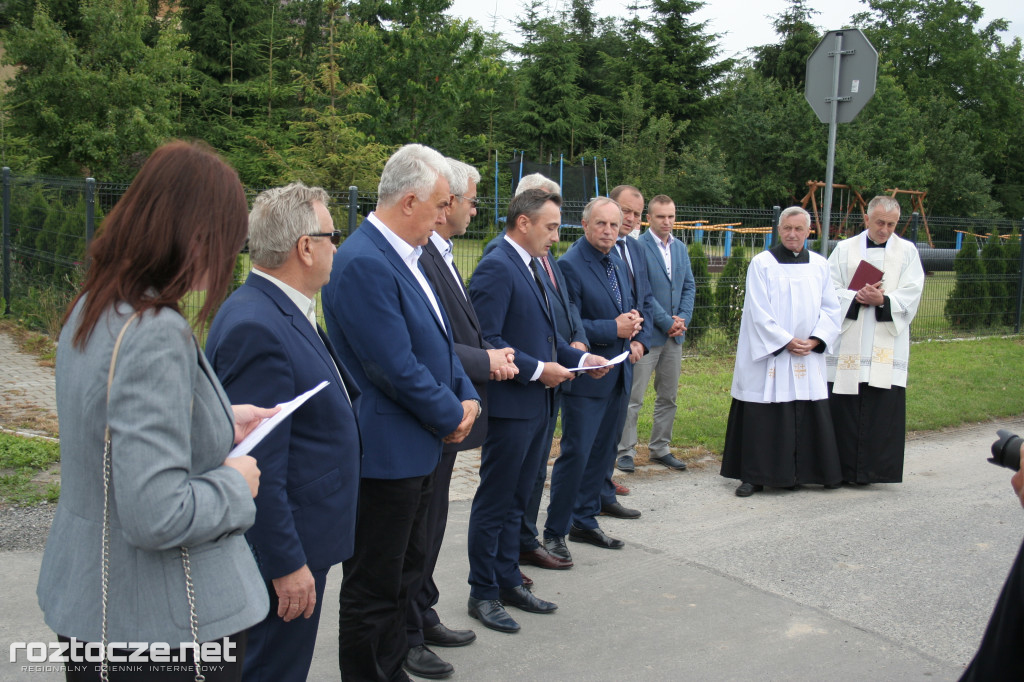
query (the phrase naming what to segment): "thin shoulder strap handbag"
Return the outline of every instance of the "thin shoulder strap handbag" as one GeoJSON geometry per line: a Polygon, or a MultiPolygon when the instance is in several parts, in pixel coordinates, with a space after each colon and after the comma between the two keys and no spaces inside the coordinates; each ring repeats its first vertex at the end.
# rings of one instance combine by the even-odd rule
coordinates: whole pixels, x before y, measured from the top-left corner
{"type": "MultiPolygon", "coordinates": [[[[125,323],[117,337],[114,346],[108,374],[107,390],[108,419],[105,428],[103,470],[104,504],[102,546],[101,581],[102,587],[102,627],[101,631],[102,645],[102,656],[100,674],[101,680],[109,682],[109,664],[107,659],[109,582],[110,510],[110,488],[112,463],[111,450],[111,439],[109,423],[109,398],[117,357],[122,340],[131,322],[140,315],[136,311],[125,323]]],[[[182,564],[185,576],[186,594],[189,606],[190,626],[193,643],[192,651],[196,682],[204,682],[205,678],[202,673],[199,655],[198,624],[188,548],[183,546],[180,548],[182,564]]]]}

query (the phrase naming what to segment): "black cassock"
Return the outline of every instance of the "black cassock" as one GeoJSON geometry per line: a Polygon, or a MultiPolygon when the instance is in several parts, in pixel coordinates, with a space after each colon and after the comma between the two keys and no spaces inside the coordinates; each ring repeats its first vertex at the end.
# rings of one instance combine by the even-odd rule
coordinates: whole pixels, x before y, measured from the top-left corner
{"type": "Polygon", "coordinates": [[[828,383],[829,401],[844,481],[863,484],[874,483],[897,483],[902,481],[904,457],[906,411],[904,387],[894,386],[888,389],[872,387],[865,383],[859,383],[857,395],[836,394],[832,392],[833,384],[828,383]]]}

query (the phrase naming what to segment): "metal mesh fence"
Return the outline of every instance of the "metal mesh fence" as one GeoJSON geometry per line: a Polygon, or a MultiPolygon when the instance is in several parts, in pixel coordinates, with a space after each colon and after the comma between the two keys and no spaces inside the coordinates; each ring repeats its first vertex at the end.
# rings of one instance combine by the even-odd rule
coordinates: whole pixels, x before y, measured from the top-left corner
{"type": "MultiPolygon", "coordinates": [[[[3,185],[3,251],[2,270],[4,311],[55,336],[67,304],[77,290],[85,271],[87,248],[93,232],[128,187],[124,184],[39,176],[21,177],[5,171],[3,185]]],[[[916,238],[928,276],[919,311],[911,330],[913,340],[1020,333],[1022,285],[1020,237],[1021,221],[929,216],[926,222],[903,219],[900,228],[906,238],[916,238]],[[984,248],[992,234],[1002,235],[1000,252],[984,248]]],[[[771,244],[774,209],[703,206],[678,206],[676,236],[689,247],[697,285],[697,302],[684,348],[687,354],[733,353],[743,301],[746,261],[771,244]]],[[[454,253],[458,267],[468,281],[488,242],[503,230],[509,197],[479,197],[477,213],[464,236],[456,238],[454,253]]],[[[351,189],[329,191],[335,227],[348,235],[376,205],[376,193],[351,189]]],[[[585,201],[566,201],[562,208],[562,229],[553,253],[557,256],[583,235],[580,220],[585,201]]],[[[202,304],[202,296],[191,296],[181,304],[186,315],[194,315],[202,304]]],[[[236,270],[238,285],[249,272],[248,253],[242,252],[236,270]]],[[[262,189],[246,188],[250,203],[262,189]]],[[[850,222],[846,232],[859,232],[850,222]]],[[[849,236],[835,230],[832,237],[849,236]]]]}

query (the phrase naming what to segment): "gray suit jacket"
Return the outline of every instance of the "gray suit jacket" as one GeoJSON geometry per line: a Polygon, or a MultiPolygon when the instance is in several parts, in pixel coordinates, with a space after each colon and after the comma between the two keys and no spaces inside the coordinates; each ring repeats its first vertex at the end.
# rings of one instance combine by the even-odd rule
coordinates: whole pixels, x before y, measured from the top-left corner
{"type": "Polygon", "coordinates": [[[114,340],[132,311],[124,304],[101,317],[83,351],[70,341],[80,321],[81,301],[62,331],[57,356],[56,379],[61,442],[62,491],[41,566],[37,595],[47,624],[57,633],[87,641],[101,640],[101,550],[103,503],[102,469],[104,426],[109,420],[112,442],[111,534],[109,572],[108,640],[166,642],[175,647],[191,640],[185,582],[179,547],[189,546],[200,637],[203,642],[237,632],[262,620],[269,609],[267,592],[243,534],[255,519],[255,506],[242,475],[222,463],[233,442],[231,404],[195,342],[185,318],[170,310],[146,313],[129,326],[120,349],[107,412],[106,383],[114,340]]]}

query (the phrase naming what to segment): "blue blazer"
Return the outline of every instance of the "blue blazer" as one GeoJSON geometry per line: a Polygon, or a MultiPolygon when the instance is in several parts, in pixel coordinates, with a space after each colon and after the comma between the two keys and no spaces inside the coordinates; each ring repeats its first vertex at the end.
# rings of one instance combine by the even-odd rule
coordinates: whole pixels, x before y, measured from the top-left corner
{"type": "MultiPolygon", "coordinates": [[[[633,295],[625,263],[613,252],[609,254],[616,269],[622,300],[622,309],[618,308],[602,260],[605,256],[590,244],[584,237],[572,245],[559,261],[568,286],[570,298],[578,303],[579,310],[590,345],[591,352],[610,359],[629,349],[629,340],[618,338],[615,318],[622,313],[638,307],[633,295]]],[[[571,395],[598,397],[610,396],[614,390],[629,390],[632,378],[632,363],[627,359],[598,381],[584,374],[564,390],[571,395]]],[[[634,339],[648,349],[650,340],[646,325],[634,339]]]]}
{"type": "Polygon", "coordinates": [[[296,411],[252,451],[261,471],[255,524],[246,534],[265,580],[281,577],[307,565],[313,572],[349,559],[353,552],[360,463],[360,438],[353,408],[342,389],[342,382],[356,407],[361,392],[322,333],[318,334],[304,315],[278,286],[257,274],[250,274],[245,284],[229,297],[213,320],[205,352],[232,402],[270,406],[289,400],[326,380],[331,383],[296,411]]]}
{"type": "Polygon", "coordinates": [[[489,408],[491,416],[518,419],[540,418],[547,404],[544,385],[538,381],[529,381],[539,362],[551,361],[553,354],[561,365],[572,368],[578,365],[583,352],[573,348],[558,334],[553,316],[534,277],[512,245],[503,240],[479,262],[471,280],[470,293],[485,339],[495,347],[511,346],[515,351],[517,367],[521,370],[513,379],[489,384],[489,408]]]}
{"type": "MultiPolygon", "coordinates": [[[[549,301],[553,311],[558,332],[567,343],[580,342],[589,347],[589,343],[581,320],[577,305],[569,298],[564,277],[553,256],[549,256],[549,262],[558,285],[557,289],[552,285],[549,278],[543,275],[542,280],[548,292],[549,301]]],[[[504,230],[487,243],[483,252],[484,257],[504,241],[504,230]]]]}
{"type": "Polygon", "coordinates": [[[442,306],[443,321],[439,320],[418,281],[375,225],[365,219],[358,230],[347,238],[335,255],[331,279],[321,292],[328,335],[363,392],[357,415],[363,440],[362,478],[399,479],[429,475],[437,466],[442,450],[442,439],[457,428],[464,414],[460,401],[479,398],[455,353],[450,326],[442,306]]]}
{"type": "Polygon", "coordinates": [[[672,277],[670,281],[657,238],[648,229],[637,240],[646,256],[648,276],[653,297],[652,308],[651,346],[660,346],[670,341],[681,345],[686,334],[676,337],[668,337],[667,332],[673,322],[672,315],[683,318],[688,324],[691,320],[695,297],[695,283],[686,246],[679,239],[674,239],[669,246],[672,270],[672,277]]]}
{"type": "Polygon", "coordinates": [[[494,348],[484,340],[478,320],[460,276],[460,281],[456,282],[443,257],[431,240],[422,249],[420,264],[449,320],[456,354],[480,397],[482,410],[469,435],[459,444],[445,444],[443,450],[446,454],[480,447],[486,435],[487,414],[488,406],[487,395],[490,376],[490,357],[486,349],[494,348]]]}

